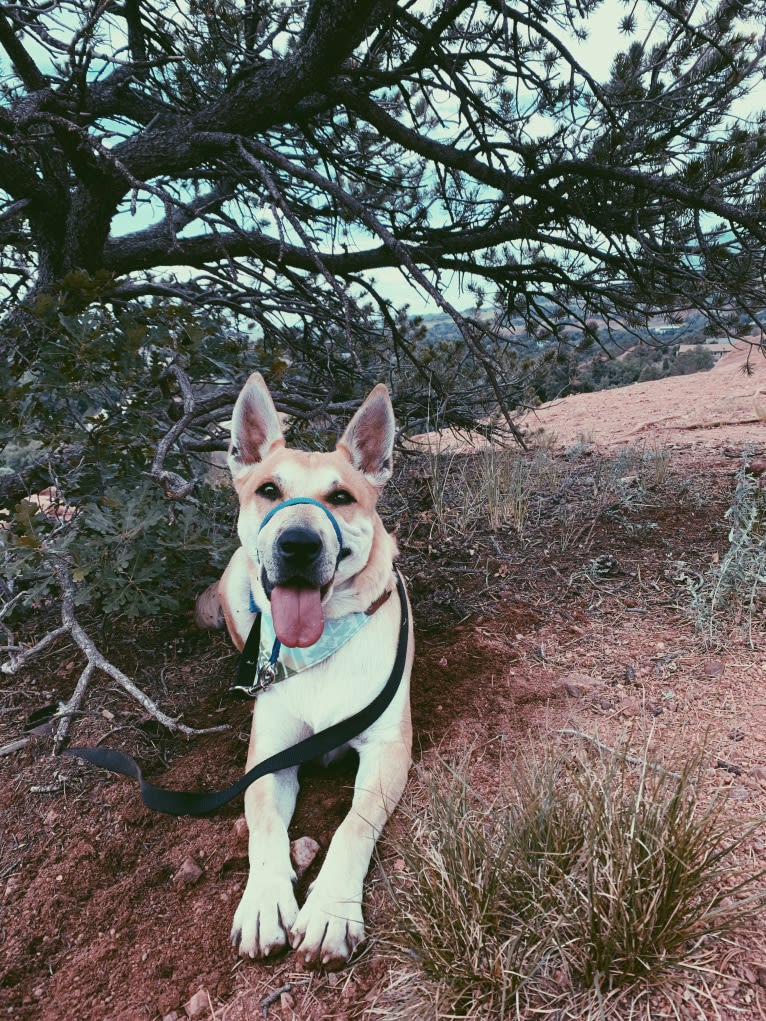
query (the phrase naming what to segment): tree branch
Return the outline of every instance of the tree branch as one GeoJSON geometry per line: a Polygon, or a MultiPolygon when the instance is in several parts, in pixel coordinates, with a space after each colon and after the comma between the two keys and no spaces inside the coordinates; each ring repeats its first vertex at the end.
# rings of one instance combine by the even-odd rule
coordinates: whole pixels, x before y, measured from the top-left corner
{"type": "Polygon", "coordinates": [[[5,674],[14,674],[55,640],[68,633],[86,658],[86,664],[73,694],[68,701],[60,706],[56,717],[59,721],[54,741],[56,751],[60,750],[67,738],[72,716],[79,711],[94,674],[98,669],[108,675],[153,718],[170,730],[189,736],[195,736],[227,730],[226,726],[198,729],[193,728],[168,715],[126,675],[102,655],[89,635],[80,624],[75,613],[75,586],[71,571],[65,562],[57,557],[51,557],[51,565],[57,579],[61,593],[61,608],[62,626],[47,635],[33,646],[21,652],[13,652],[1,669],[5,674]]]}

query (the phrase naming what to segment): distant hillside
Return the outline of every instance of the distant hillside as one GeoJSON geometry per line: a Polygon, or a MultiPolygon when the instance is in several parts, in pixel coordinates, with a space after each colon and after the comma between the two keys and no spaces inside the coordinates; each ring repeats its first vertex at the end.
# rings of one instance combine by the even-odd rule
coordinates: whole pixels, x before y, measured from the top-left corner
{"type": "MultiPolygon", "coordinates": [[[[541,402],[574,393],[585,393],[625,386],[633,383],[710,370],[720,356],[722,337],[712,338],[705,335],[703,317],[694,311],[678,322],[670,324],[658,317],[650,321],[648,329],[628,331],[612,328],[610,332],[595,319],[598,339],[583,343],[582,334],[572,329],[570,345],[549,345],[527,335],[521,317],[515,317],[504,332],[520,355],[527,353],[537,358],[542,357],[551,346],[557,352],[549,371],[534,387],[541,402]]],[[[458,344],[460,339],[458,328],[448,314],[437,312],[419,317],[426,329],[425,345],[458,344]]],[[[497,315],[494,310],[467,309],[461,314],[490,322],[497,315]]]]}

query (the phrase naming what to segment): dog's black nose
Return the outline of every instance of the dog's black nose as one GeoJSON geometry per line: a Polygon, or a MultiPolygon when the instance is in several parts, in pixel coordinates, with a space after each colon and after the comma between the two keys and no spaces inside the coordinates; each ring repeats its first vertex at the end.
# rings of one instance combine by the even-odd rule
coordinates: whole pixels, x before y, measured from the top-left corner
{"type": "Polygon", "coordinates": [[[320,536],[311,529],[296,526],[287,529],[278,537],[277,546],[282,557],[294,565],[309,565],[317,560],[322,550],[322,541],[320,536]]]}

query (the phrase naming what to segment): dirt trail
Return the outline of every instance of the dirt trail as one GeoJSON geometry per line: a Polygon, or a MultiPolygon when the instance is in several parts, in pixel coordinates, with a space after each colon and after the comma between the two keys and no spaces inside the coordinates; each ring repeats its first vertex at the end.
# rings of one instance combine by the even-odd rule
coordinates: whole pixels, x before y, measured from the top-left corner
{"type": "Polygon", "coordinates": [[[531,432],[541,428],[565,447],[583,440],[605,447],[642,442],[692,448],[710,448],[719,451],[730,445],[740,448],[746,443],[763,446],[766,426],[766,359],[748,344],[740,342],[719,360],[711,371],[634,384],[616,389],[570,396],[543,406],[523,418],[521,424],[531,432]]]}

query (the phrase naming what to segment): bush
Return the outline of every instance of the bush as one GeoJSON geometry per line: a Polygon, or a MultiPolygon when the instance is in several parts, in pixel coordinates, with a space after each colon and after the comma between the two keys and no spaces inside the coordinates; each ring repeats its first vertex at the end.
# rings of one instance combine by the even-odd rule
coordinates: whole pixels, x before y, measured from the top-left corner
{"type": "Polygon", "coordinates": [[[6,413],[0,425],[5,480],[24,477],[29,499],[14,500],[4,512],[0,538],[3,572],[19,606],[38,604],[55,585],[46,558],[66,557],[78,586],[78,601],[99,612],[137,617],[187,607],[206,580],[211,580],[232,549],[234,500],[229,488],[216,484],[208,452],[193,451],[182,442],[171,445],[163,468],[191,480],[192,488],[184,499],[169,500],[156,480],[147,477],[157,445],[183,413],[183,394],[179,386],[179,373],[196,387],[213,389],[232,380],[227,364],[236,364],[239,377],[246,349],[240,338],[222,322],[180,306],[112,308],[96,305],[79,315],[63,315],[54,296],[40,298],[37,311],[54,338],[42,345],[36,359],[20,377],[0,368],[6,413]],[[53,504],[42,509],[34,494],[46,489],[53,504]]]}
{"type": "Polygon", "coordinates": [[[747,629],[752,645],[754,628],[763,631],[766,624],[766,491],[751,470],[749,455],[746,455],[736,475],[732,503],[725,515],[730,525],[728,537],[729,545],[717,564],[712,564],[703,575],[688,579],[693,616],[697,627],[714,643],[719,637],[722,621],[739,623],[747,629]]]}

